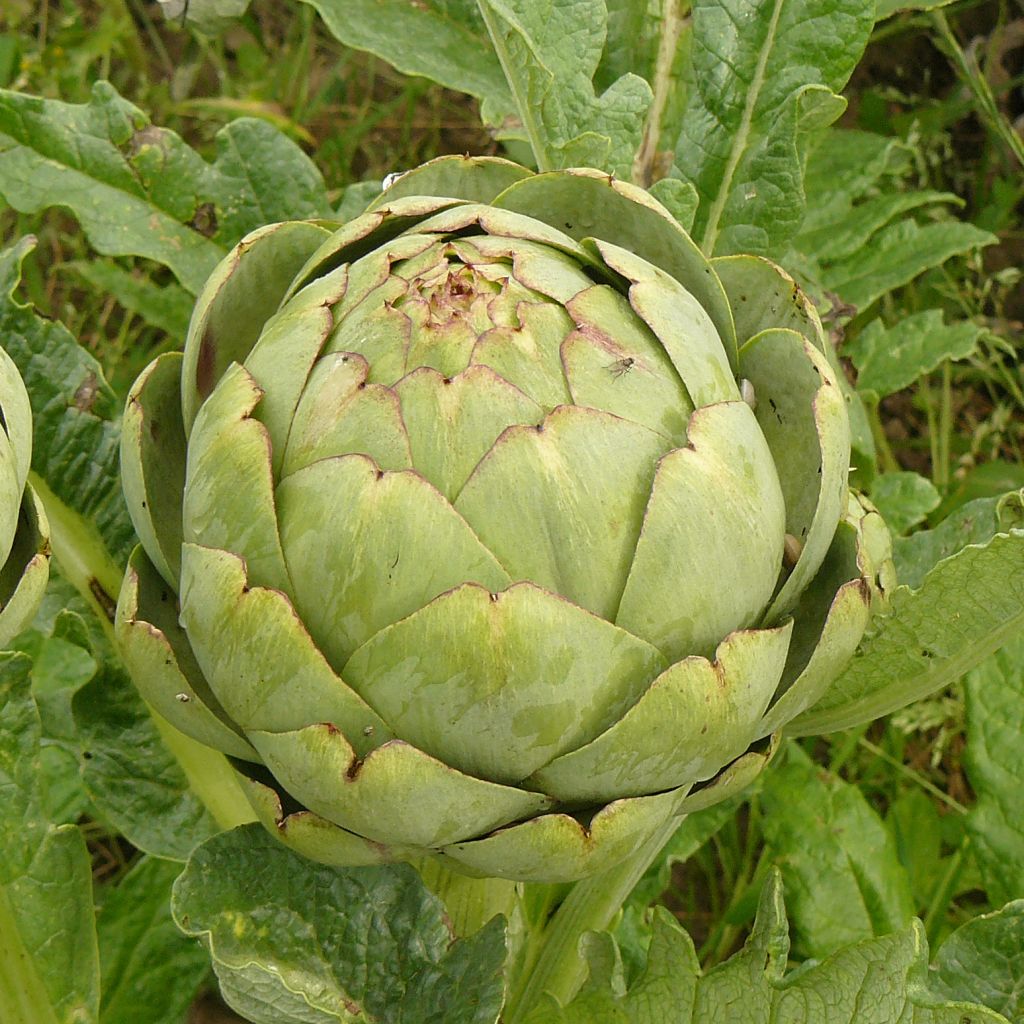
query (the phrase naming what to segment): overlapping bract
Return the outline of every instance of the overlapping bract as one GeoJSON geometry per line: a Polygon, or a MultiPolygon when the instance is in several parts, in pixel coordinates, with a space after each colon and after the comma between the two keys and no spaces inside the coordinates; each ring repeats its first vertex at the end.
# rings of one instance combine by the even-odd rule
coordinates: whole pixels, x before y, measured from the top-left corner
{"type": "Polygon", "coordinates": [[[501,160],[442,158],[402,177],[361,217],[343,226],[286,222],[250,234],[216,271],[199,300],[184,353],[161,356],[140,377],[127,404],[122,457],[126,492],[142,545],[131,560],[118,609],[118,637],[133,676],[150,703],[179,729],[233,757],[259,817],[286,842],[324,862],[356,864],[433,855],[466,872],[540,881],[578,878],[613,864],[674,816],[724,797],[759,771],[769,754],[769,737],[820,697],[853,651],[865,626],[885,555],[863,541],[881,522],[848,493],[849,432],[843,396],[825,354],[816,314],[793,283],[767,261],[737,256],[711,263],[647,193],[590,170],[535,175],[501,160]]]}
{"type": "Polygon", "coordinates": [[[0,567],[0,647],[6,647],[10,640],[30,623],[39,605],[46,587],[50,555],[48,526],[41,502],[27,482],[32,457],[32,414],[27,392],[16,366],[4,350],[0,348],[0,567]]]}

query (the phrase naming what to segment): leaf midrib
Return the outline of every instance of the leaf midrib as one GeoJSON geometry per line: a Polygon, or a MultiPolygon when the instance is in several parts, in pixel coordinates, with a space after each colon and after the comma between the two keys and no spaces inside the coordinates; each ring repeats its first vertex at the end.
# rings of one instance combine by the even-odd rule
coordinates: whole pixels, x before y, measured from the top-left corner
{"type": "Polygon", "coordinates": [[[775,43],[784,0],[775,0],[765,42],[759,54],[758,61],[747,93],[739,128],[735,133],[721,184],[711,208],[701,243],[701,248],[705,255],[711,256],[718,236],[718,228],[732,185],[732,181],[746,148],[755,112],[765,80],[768,61],[775,43]]]}

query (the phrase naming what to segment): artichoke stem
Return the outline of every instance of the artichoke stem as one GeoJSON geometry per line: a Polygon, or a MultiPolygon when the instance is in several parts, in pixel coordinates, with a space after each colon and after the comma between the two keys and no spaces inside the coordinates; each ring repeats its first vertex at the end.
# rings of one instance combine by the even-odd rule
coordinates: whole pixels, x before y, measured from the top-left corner
{"type": "Polygon", "coordinates": [[[185,775],[192,790],[221,829],[227,830],[258,820],[239,783],[234,771],[230,769],[223,754],[201,744],[180,732],[158,714],[151,711],[151,718],[166,746],[174,756],[185,775]]]}
{"type": "Polygon", "coordinates": [[[540,1004],[545,993],[555,998],[561,1006],[568,1004],[585,980],[586,966],[579,952],[579,940],[585,932],[606,930],[634,887],[681,824],[683,817],[671,819],[630,857],[612,869],[576,883],[552,917],[547,926],[527,951],[520,974],[512,980],[503,1018],[504,1024],[522,1024],[540,1004]]]}
{"type": "Polygon", "coordinates": [[[503,915],[509,923],[514,922],[518,903],[518,883],[496,878],[473,878],[450,871],[434,859],[426,858],[415,865],[425,885],[442,900],[456,935],[461,938],[472,935],[497,914],[503,915]]]}

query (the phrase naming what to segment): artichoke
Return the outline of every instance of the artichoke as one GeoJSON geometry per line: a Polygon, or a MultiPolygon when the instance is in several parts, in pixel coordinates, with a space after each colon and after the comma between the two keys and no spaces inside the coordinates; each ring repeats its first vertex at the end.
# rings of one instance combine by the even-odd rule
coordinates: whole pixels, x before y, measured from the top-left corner
{"type": "Polygon", "coordinates": [[[151,706],[184,733],[229,755],[258,816],[283,842],[324,863],[357,865],[432,856],[467,874],[549,881],[577,879],[615,864],[676,816],[726,797],[763,768],[778,730],[820,698],[852,653],[887,580],[885,526],[847,487],[851,440],[845,402],[812,306],[772,263],[747,256],[708,261],[665,209],[646,192],[591,169],[535,174],[501,159],[438,159],[400,178],[349,224],[286,222],[252,232],[219,266],[199,296],[183,354],[163,354],[142,373],[128,399],[121,452],[125,490],[139,538],[120,596],[116,634],[134,679],[151,706]]]}
{"type": "Polygon", "coordinates": [[[0,415],[2,422],[0,433],[0,598],[0,647],[6,647],[10,640],[27,626],[35,614],[46,588],[49,566],[49,531],[41,502],[27,481],[32,455],[32,414],[28,396],[17,367],[4,350],[0,348],[0,415]]]}

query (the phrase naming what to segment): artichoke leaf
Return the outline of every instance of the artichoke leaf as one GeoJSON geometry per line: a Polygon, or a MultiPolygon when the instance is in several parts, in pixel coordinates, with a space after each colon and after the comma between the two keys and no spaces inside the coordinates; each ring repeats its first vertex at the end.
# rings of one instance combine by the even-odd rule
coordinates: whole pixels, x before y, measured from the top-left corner
{"type": "Polygon", "coordinates": [[[519,327],[497,326],[481,335],[472,352],[471,364],[489,367],[500,376],[547,410],[572,402],[560,360],[560,347],[572,328],[572,321],[562,308],[554,304],[522,303],[517,311],[521,322],[519,327]]]}
{"type": "MultiPolygon", "coordinates": [[[[490,206],[475,204],[466,204],[442,211],[424,220],[418,225],[417,230],[441,235],[460,234],[474,234],[466,230],[476,226],[482,236],[490,235],[498,239],[494,246],[511,254],[524,242],[533,243],[569,257],[583,268],[590,267],[599,272],[603,269],[599,261],[569,235],[549,224],[534,217],[490,206]]],[[[494,250],[487,246],[485,239],[473,239],[485,254],[491,254],[494,250]]]]}
{"type": "MultiPolygon", "coordinates": [[[[513,424],[539,424],[544,418],[544,408],[487,366],[477,363],[448,379],[430,367],[420,367],[400,380],[395,387],[401,406],[401,413],[408,435],[408,443],[416,469],[450,501],[454,501],[474,469],[506,428],[513,424]]],[[[384,465],[377,459],[382,468],[399,468],[384,465]]]]}
{"type": "Polygon", "coordinates": [[[320,460],[280,481],[276,492],[284,553],[294,585],[295,609],[330,663],[340,669],[355,649],[384,627],[417,611],[442,593],[471,580],[495,593],[509,585],[509,575],[461,516],[423,477],[412,471],[383,472],[368,457],[356,454],[320,460]]]}
{"type": "Polygon", "coordinates": [[[197,664],[187,636],[177,621],[177,599],[140,545],[131,556],[119,598],[115,622],[115,634],[120,655],[144,699],[159,714],[182,733],[226,754],[246,760],[258,761],[259,757],[218,702],[197,664]]]}
{"type": "Polygon", "coordinates": [[[330,309],[326,304],[307,309],[300,300],[294,300],[268,320],[258,340],[244,362],[245,369],[262,392],[261,399],[253,410],[253,417],[265,425],[271,448],[271,470],[275,478],[280,474],[288,435],[296,407],[319,354],[333,331],[334,322],[330,309]]]}
{"type": "Polygon", "coordinates": [[[392,738],[393,733],[373,710],[336,675],[314,643],[286,596],[276,591],[250,585],[242,558],[227,552],[186,544],[183,548],[181,619],[202,674],[227,714],[247,736],[254,730],[295,730],[314,723],[328,723],[344,733],[359,756],[392,738]]]}
{"type": "Polygon", "coordinates": [[[16,364],[4,350],[0,347],[0,413],[2,417],[2,428],[10,443],[14,476],[18,483],[18,495],[25,487],[31,467],[33,430],[32,411],[30,401],[16,364]]]}
{"type": "Polygon", "coordinates": [[[402,739],[468,774],[513,786],[553,758],[593,739],[626,711],[666,665],[654,647],[532,583],[517,583],[499,595],[469,583],[445,594],[413,615],[380,632],[355,652],[342,671],[345,678],[402,739]]]}
{"type": "Polygon", "coordinates": [[[0,574],[0,647],[6,647],[12,638],[29,626],[42,600],[48,582],[50,554],[49,527],[42,502],[30,486],[26,487],[21,503],[21,511],[10,552],[0,574]]]}
{"type": "Polygon", "coordinates": [[[477,467],[454,504],[513,579],[528,579],[609,621],[614,619],[633,557],[658,459],[670,449],[670,441],[644,427],[593,408],[560,406],[537,426],[512,426],[505,431],[477,467]]]}
{"type": "Polygon", "coordinates": [[[532,175],[512,185],[496,199],[494,205],[526,214],[546,221],[576,239],[615,239],[616,243],[650,263],[664,269],[697,299],[710,316],[734,366],[738,338],[728,300],[722,285],[698,247],[663,206],[642,189],[594,169],[580,168],[566,171],[532,175]]]}
{"type": "Polygon", "coordinates": [[[690,420],[689,445],[661,458],[633,561],[615,622],[630,632],[653,643],[673,662],[691,654],[709,655],[724,635],[756,624],[773,593],[782,562],[785,507],[773,459],[750,406],[741,401],[699,407],[690,420]]]}
{"type": "Polygon", "coordinates": [[[401,279],[392,277],[383,285],[371,292],[344,317],[340,319],[325,348],[325,354],[352,353],[366,360],[369,369],[367,381],[390,386],[406,373],[412,334],[412,321],[404,310],[396,307],[395,302],[406,294],[407,286],[401,279]]]}
{"type": "Polygon", "coordinates": [[[593,279],[586,273],[576,258],[548,245],[516,237],[480,235],[472,238],[473,248],[483,256],[492,259],[500,259],[512,265],[514,280],[524,287],[561,305],[566,305],[575,295],[593,285],[593,279]]]}
{"type": "Polygon", "coordinates": [[[186,432],[190,432],[199,408],[231,363],[242,363],[259,336],[266,321],[277,309],[293,279],[310,255],[330,234],[325,228],[315,224],[295,221],[269,225],[247,235],[218,265],[199,295],[185,343],[181,393],[182,411],[186,432]]]}
{"type": "Polygon", "coordinates": [[[756,335],[769,328],[787,328],[798,332],[821,352],[826,352],[825,335],[817,310],[793,278],[773,262],[761,256],[735,255],[713,258],[711,265],[719,277],[731,304],[736,325],[737,340],[740,348],[756,335]]]}
{"type": "Polygon", "coordinates": [[[481,876],[506,877],[532,882],[553,883],[573,881],[608,869],[635,851],[675,814],[687,792],[687,787],[659,794],[615,801],[600,809],[587,823],[568,814],[546,814],[499,829],[487,837],[442,847],[443,860],[481,876]]]}
{"type": "Polygon", "coordinates": [[[294,414],[281,469],[282,479],[321,459],[348,454],[364,454],[384,470],[412,469],[413,464],[409,438],[396,392],[381,385],[367,383],[369,367],[364,357],[351,353],[332,353],[320,360],[315,366],[294,414]]]}
{"type": "Polygon", "coordinates": [[[759,737],[774,732],[817,702],[852,657],[870,619],[872,595],[871,586],[872,563],[859,525],[863,519],[848,512],[840,522],[822,565],[815,577],[803,592],[794,611],[794,630],[788,659],[776,697],[759,730],[759,737]]]}
{"type": "Polygon", "coordinates": [[[466,775],[401,740],[392,740],[359,759],[342,732],[325,723],[290,732],[253,732],[249,735],[267,766],[286,791],[311,811],[351,832],[377,842],[418,847],[427,850],[485,833],[505,824],[549,810],[552,801],[544,795],[503,786],[466,775]]]}
{"type": "Polygon", "coordinates": [[[781,745],[777,734],[773,734],[762,749],[748,751],[729,764],[707,783],[693,788],[675,810],[680,815],[695,813],[727,800],[749,787],[773,759],[781,745]]]}
{"type": "Polygon", "coordinates": [[[306,809],[286,811],[282,797],[268,772],[253,772],[250,766],[235,764],[242,789],[260,822],[286,846],[303,856],[324,864],[341,867],[360,867],[413,859],[422,853],[418,849],[375,842],[348,831],[306,809]]]}
{"type": "Polygon", "coordinates": [[[275,511],[270,439],[265,426],[251,415],[264,393],[244,368],[234,363],[224,374],[210,398],[201,406],[189,440],[183,508],[183,535],[185,542],[232,552],[245,559],[250,583],[292,592],[281,544],[275,511]]]}
{"type": "Polygon", "coordinates": [[[181,380],[183,357],[181,353],[171,352],[157,357],[139,376],[129,394],[122,423],[121,462],[122,485],[128,510],[137,534],[150,559],[170,588],[176,588],[180,574],[180,555],[182,540],[182,506],[185,482],[186,440],[181,408],[181,380]]]}
{"type": "Polygon", "coordinates": [[[629,299],[634,310],[658,338],[676,369],[695,407],[737,400],[740,395],[731,364],[714,323],[693,295],[668,274],[618,246],[605,242],[594,242],[595,246],[608,265],[630,282],[629,299]]]}
{"type": "Polygon", "coordinates": [[[411,170],[398,175],[385,190],[368,205],[367,210],[372,211],[405,196],[431,196],[457,198],[468,202],[490,204],[501,193],[517,181],[531,177],[530,172],[519,165],[500,158],[452,155],[439,157],[411,170]]]}
{"type": "Polygon", "coordinates": [[[786,506],[786,532],[798,541],[800,553],[765,616],[766,624],[776,623],[792,610],[804,588],[817,572],[832,541],[837,522],[844,510],[848,491],[850,432],[844,398],[827,359],[799,333],[786,329],[769,329],[751,338],[740,351],[741,374],[752,383],[756,404],[756,416],[776,464],[786,506]]]}
{"type": "Polygon", "coordinates": [[[20,471],[19,460],[14,447],[6,431],[0,427],[0,564],[5,563],[11,551],[20,518],[21,504],[24,487],[24,480],[19,480],[20,471]]]}
{"type": "Polygon", "coordinates": [[[693,404],[679,376],[658,339],[634,312],[627,299],[608,285],[595,285],[575,295],[566,306],[577,327],[562,343],[561,355],[566,377],[575,404],[601,409],[655,430],[678,445],[685,442],[687,422],[693,411],[693,404]]]}
{"type": "Polygon", "coordinates": [[[776,628],[733,632],[719,644],[713,661],[693,655],[675,664],[658,677],[634,706],[608,730],[586,746],[557,759],[526,780],[527,785],[557,797],[562,803],[585,804],[671,789],[705,780],[745,751],[758,734],[761,718],[774,694],[786,662],[792,622],[776,628]]]}
{"type": "Polygon", "coordinates": [[[415,196],[397,199],[347,222],[322,241],[296,273],[281,301],[287,302],[300,291],[344,265],[353,263],[362,257],[379,249],[437,211],[453,206],[463,205],[461,200],[415,196]]]}

